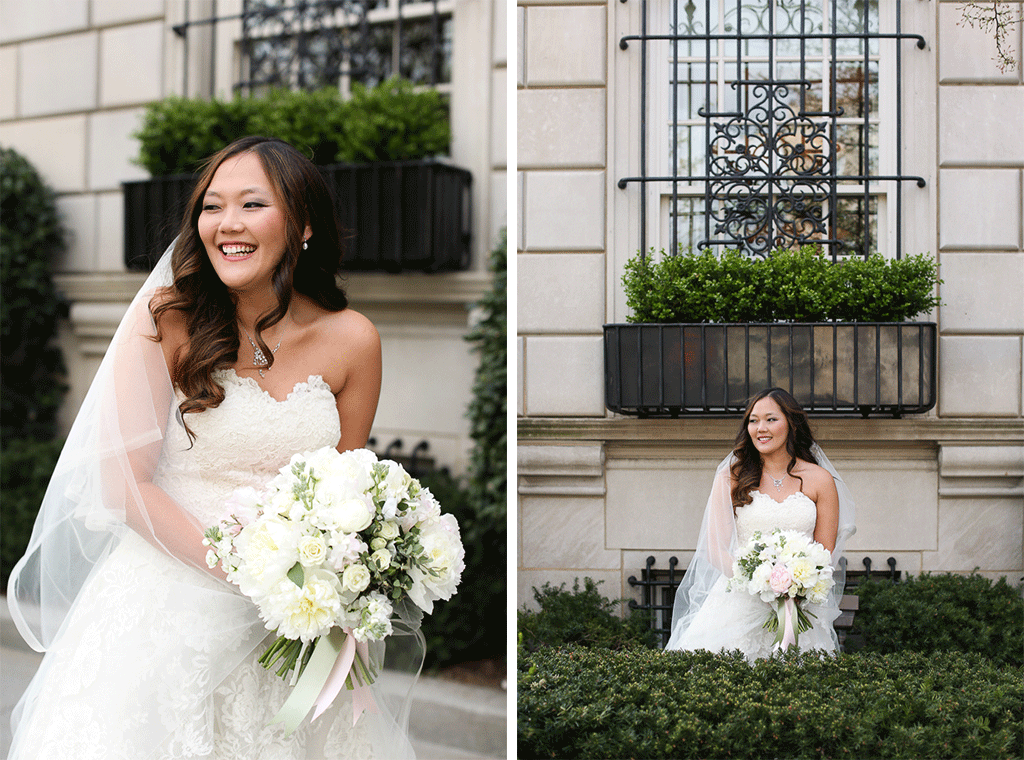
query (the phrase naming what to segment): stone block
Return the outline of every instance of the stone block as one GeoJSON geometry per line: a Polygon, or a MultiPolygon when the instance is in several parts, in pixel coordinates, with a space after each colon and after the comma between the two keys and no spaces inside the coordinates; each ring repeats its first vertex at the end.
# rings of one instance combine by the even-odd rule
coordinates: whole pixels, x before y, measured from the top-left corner
{"type": "Polygon", "coordinates": [[[695,549],[704,512],[718,462],[709,459],[681,460],[666,459],[665,460],[610,460],[606,471],[607,493],[606,497],[607,545],[611,548],[636,551],[691,551],[695,549]]]}
{"type": "Polygon", "coordinates": [[[605,412],[603,393],[603,342],[600,336],[561,336],[557,337],[529,337],[525,344],[525,412],[532,416],[603,416],[605,412]]]}
{"type": "Polygon", "coordinates": [[[604,6],[578,6],[574,7],[531,7],[526,10],[526,58],[525,65],[526,81],[529,86],[546,85],[603,85],[606,81],[607,72],[606,56],[607,14],[604,6]]]}
{"type": "Polygon", "coordinates": [[[54,270],[60,272],[88,272],[96,269],[96,230],[97,210],[96,197],[91,194],[58,197],[57,205],[61,218],[68,231],[68,244],[65,252],[54,261],[54,270]]]}
{"type": "Polygon", "coordinates": [[[517,86],[521,87],[525,85],[525,13],[526,9],[522,7],[516,7],[517,29],[517,86]]]}
{"type": "Polygon", "coordinates": [[[57,192],[79,192],[85,190],[86,178],[86,116],[68,116],[43,119],[24,120],[0,124],[0,144],[16,150],[32,163],[46,183],[57,192]]]}
{"type": "Polygon", "coordinates": [[[939,87],[939,154],[940,166],[971,165],[1005,166],[1019,166],[1024,163],[1024,140],[1020,140],[1020,126],[1024,121],[1024,87],[986,86],[971,86],[939,87]]]}
{"type": "Polygon", "coordinates": [[[17,103],[18,49],[14,46],[0,48],[0,120],[13,119],[17,114],[17,103]]]}
{"type": "Polygon", "coordinates": [[[518,91],[517,158],[518,165],[523,168],[602,168],[606,161],[606,92],[604,88],[557,89],[528,89],[518,91]]]}
{"type": "Polygon", "coordinates": [[[882,451],[876,460],[835,460],[834,465],[849,487],[856,505],[856,532],[848,541],[848,554],[859,558],[863,553],[876,551],[885,552],[935,549],[936,544],[938,464],[934,459],[901,459],[897,450],[882,451]]]}
{"type": "Polygon", "coordinates": [[[517,258],[517,314],[518,328],[521,333],[562,333],[573,332],[592,333],[599,332],[604,321],[605,257],[601,254],[520,254],[517,258]]]}
{"type": "Polygon", "coordinates": [[[507,4],[501,0],[493,0],[493,64],[503,67],[507,65],[507,45],[508,21],[507,4]]]}
{"type": "Polygon", "coordinates": [[[1020,201],[1021,189],[1020,172],[1016,170],[982,169],[942,169],[939,174],[940,211],[939,216],[939,242],[941,250],[1019,250],[1021,230],[1020,201]]]}
{"type": "Polygon", "coordinates": [[[978,27],[973,27],[963,22],[963,6],[959,3],[944,3],[938,5],[939,33],[940,43],[937,47],[940,83],[987,82],[1003,82],[1016,83],[1018,73],[1009,70],[1001,72],[995,59],[996,49],[992,33],[978,27]]]}
{"type": "Polygon", "coordinates": [[[516,211],[515,215],[517,232],[516,237],[516,241],[519,251],[525,247],[524,227],[525,205],[525,173],[521,171],[517,171],[516,178],[516,191],[517,195],[516,202],[516,211]]]}
{"type": "Polygon", "coordinates": [[[1017,417],[1021,412],[1021,340],[1015,336],[949,336],[939,338],[939,398],[938,411],[941,416],[1017,417]]]}
{"type": "Polygon", "coordinates": [[[535,171],[524,173],[524,250],[537,251],[574,251],[603,250],[605,243],[605,230],[606,176],[604,171],[535,171]]]}
{"type": "Polygon", "coordinates": [[[492,80],[491,91],[491,118],[490,122],[491,140],[491,167],[505,167],[507,163],[507,154],[508,132],[507,123],[508,95],[506,86],[507,78],[507,73],[505,68],[492,69],[491,76],[492,80]]]}
{"type": "Polygon", "coordinates": [[[0,43],[6,43],[11,41],[66,33],[87,28],[89,24],[89,0],[4,0],[0,5],[0,43]]]}
{"type": "Polygon", "coordinates": [[[1017,497],[1007,499],[989,498],[973,499],[965,498],[941,499],[939,505],[938,552],[929,557],[929,564],[936,569],[953,572],[969,572],[977,568],[982,571],[1019,573],[1024,564],[1021,500],[1017,497]]]}
{"type": "Polygon", "coordinates": [[[945,282],[940,286],[943,303],[941,309],[941,325],[943,334],[956,333],[984,333],[1001,332],[1024,333],[1024,253],[944,253],[940,260],[940,276],[945,282]]]}
{"type": "Polygon", "coordinates": [[[97,34],[91,32],[24,43],[20,46],[19,89],[19,113],[23,118],[95,109],[97,101],[97,34]]]}
{"type": "Polygon", "coordinates": [[[98,209],[97,232],[97,268],[101,271],[120,271],[124,269],[124,204],[122,192],[112,191],[97,194],[98,209]]]}
{"type": "Polygon", "coordinates": [[[625,596],[624,585],[621,570],[585,569],[566,570],[562,569],[520,569],[517,573],[517,608],[524,608],[534,611],[538,609],[533,593],[534,588],[541,589],[546,582],[555,587],[563,585],[565,590],[571,591],[577,579],[582,590],[584,584],[584,578],[589,577],[599,583],[598,592],[607,599],[618,599],[625,596]]]}
{"type": "Polygon", "coordinates": [[[143,111],[138,109],[98,112],[90,116],[89,175],[89,187],[94,190],[111,190],[120,189],[120,183],[124,181],[146,179],[150,176],[146,171],[132,162],[138,155],[139,141],[131,135],[140,125],[143,111]]]}
{"type": "Polygon", "coordinates": [[[520,500],[523,550],[523,566],[528,567],[557,567],[567,569],[584,568],[619,569],[621,562],[619,552],[605,548],[604,499],[596,497],[525,496],[520,500]]]}
{"type": "Polygon", "coordinates": [[[150,19],[162,19],[165,14],[165,0],[105,0],[93,4],[92,15],[94,25],[103,26],[150,19]]]}
{"type": "Polygon", "coordinates": [[[137,104],[159,99],[162,95],[163,55],[164,29],[161,21],[104,30],[101,34],[100,43],[101,72],[100,77],[100,102],[102,106],[119,106],[137,104]]]}
{"type": "Polygon", "coordinates": [[[517,338],[517,356],[516,367],[517,373],[516,386],[517,408],[517,416],[524,416],[525,412],[524,399],[525,394],[524,375],[525,369],[524,365],[525,351],[525,339],[519,335],[517,338]]]}
{"type": "MultiPolygon", "coordinates": [[[[507,172],[503,170],[496,170],[491,172],[490,212],[489,216],[490,220],[488,239],[492,248],[496,245],[503,228],[507,228],[508,222],[508,183],[507,172]]],[[[507,234],[510,238],[512,230],[507,234]]]]}

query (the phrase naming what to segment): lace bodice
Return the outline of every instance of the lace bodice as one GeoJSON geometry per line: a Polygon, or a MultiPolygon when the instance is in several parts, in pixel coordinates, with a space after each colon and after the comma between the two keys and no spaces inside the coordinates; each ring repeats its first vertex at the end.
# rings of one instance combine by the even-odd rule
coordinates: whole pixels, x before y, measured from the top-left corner
{"type": "Polygon", "coordinates": [[[221,518],[225,500],[235,489],[246,486],[261,488],[294,454],[336,444],[340,437],[340,424],[335,399],[330,388],[320,376],[311,375],[307,381],[298,383],[284,401],[278,401],[261,388],[253,378],[241,377],[231,369],[214,372],[214,378],[225,389],[225,398],[218,407],[187,416],[186,420],[196,437],[192,447],[181,425],[170,424],[154,482],[208,526],[221,518]]]}
{"type": "Polygon", "coordinates": [[[751,503],[736,510],[737,546],[743,546],[747,544],[755,531],[769,533],[776,528],[799,531],[813,537],[817,514],[815,502],[801,492],[792,494],[779,503],[768,495],[757,491],[751,491],[753,499],[751,503]]]}

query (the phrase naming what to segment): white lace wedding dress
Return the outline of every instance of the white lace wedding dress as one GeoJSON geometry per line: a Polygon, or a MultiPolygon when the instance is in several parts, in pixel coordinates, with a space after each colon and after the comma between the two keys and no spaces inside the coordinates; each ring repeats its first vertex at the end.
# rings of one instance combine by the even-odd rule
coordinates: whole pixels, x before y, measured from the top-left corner
{"type": "MultiPolygon", "coordinates": [[[[727,590],[728,578],[722,576],[717,581],[687,629],[672,648],[682,650],[740,650],[748,660],[769,657],[776,634],[762,628],[771,608],[757,597],[744,592],[727,590]]],[[[776,529],[799,531],[812,538],[816,520],[816,507],[813,501],[800,491],[779,502],[759,491],[753,491],[751,503],[736,510],[736,545],[746,546],[756,530],[766,534],[776,529]]],[[[835,645],[831,628],[834,615],[826,608],[815,605],[804,605],[804,609],[813,614],[811,629],[798,635],[799,650],[835,651],[835,645]]]]}
{"type": "MultiPolygon", "coordinates": [[[[288,738],[281,725],[268,726],[291,689],[285,681],[255,662],[273,636],[264,629],[251,604],[227,585],[168,557],[132,532],[123,539],[88,580],[73,611],[14,715],[19,721],[11,757],[27,760],[140,760],[146,758],[210,758],[218,760],[277,760],[411,757],[413,753],[404,731],[387,711],[364,715],[353,728],[350,692],[343,690],[329,711],[310,724],[309,718],[288,738]]],[[[170,426],[153,482],[208,525],[220,519],[226,497],[239,486],[261,487],[295,453],[337,444],[340,433],[335,397],[319,375],[297,385],[284,401],[275,400],[254,381],[227,370],[214,374],[227,393],[219,407],[187,417],[197,439],[191,447],[180,426],[170,426]],[[171,475],[180,457],[191,458],[195,475],[171,475]]]]}

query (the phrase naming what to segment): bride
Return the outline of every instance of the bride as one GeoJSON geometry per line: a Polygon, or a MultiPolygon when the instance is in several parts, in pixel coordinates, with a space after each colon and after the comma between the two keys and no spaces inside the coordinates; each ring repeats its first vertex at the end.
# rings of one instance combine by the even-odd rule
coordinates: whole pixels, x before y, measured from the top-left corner
{"type": "MultiPolygon", "coordinates": [[[[307,758],[396,758],[413,756],[406,732],[408,692],[373,690],[377,708],[354,723],[350,692],[344,690],[327,713],[286,736],[282,725],[268,726],[290,691],[290,685],[255,662],[269,638],[253,604],[207,564],[202,530],[220,519],[230,493],[243,486],[262,487],[295,453],[332,445],[343,451],[365,446],[377,406],[381,380],[381,342],[371,322],[350,308],[335,278],[341,259],[340,235],[329,190],[316,167],[285,142],[256,137],[236,141],[211,158],[198,181],[178,237],[129,308],[85,400],[51,480],[26,553],[13,572],[8,598],[18,629],[33,648],[48,654],[15,710],[12,758],[88,759],[193,758],[276,760],[307,758]]],[[[414,670],[423,657],[417,620],[407,620],[403,630],[414,670]]],[[[370,656],[378,666],[383,659],[382,644],[370,656]]]]}
{"type": "Polygon", "coordinates": [[[804,609],[813,615],[811,629],[799,635],[799,648],[830,652],[839,649],[833,625],[845,582],[838,562],[847,538],[854,533],[854,506],[847,487],[811,436],[806,413],[789,393],[776,387],[759,392],[749,403],[732,453],[719,465],[705,512],[696,553],[677,591],[668,650],[740,650],[749,661],[770,656],[776,634],[763,628],[770,607],[757,596],[727,588],[736,551],[748,542],[756,530],[766,534],[777,528],[802,532],[831,551],[835,582],[830,598],[822,605],[803,604],[804,609]]]}

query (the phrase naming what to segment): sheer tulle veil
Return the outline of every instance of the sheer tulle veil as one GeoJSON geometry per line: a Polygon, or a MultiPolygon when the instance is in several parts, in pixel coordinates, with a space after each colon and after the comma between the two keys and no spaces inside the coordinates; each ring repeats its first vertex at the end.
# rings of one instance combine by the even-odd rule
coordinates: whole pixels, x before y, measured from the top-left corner
{"type": "MultiPolygon", "coordinates": [[[[733,558],[737,550],[735,520],[732,504],[730,469],[735,457],[731,453],[718,466],[705,510],[695,553],[676,592],[674,604],[670,640],[665,648],[674,649],[691,623],[717,581],[724,576],[731,577],[733,558]]],[[[832,553],[835,583],[830,598],[825,606],[833,620],[838,614],[838,605],[845,583],[845,570],[840,561],[848,539],[855,533],[855,505],[848,487],[819,445],[815,443],[811,449],[819,465],[827,470],[834,478],[839,497],[840,511],[836,546],[832,553]]]]}
{"type": "MultiPolygon", "coordinates": [[[[201,652],[193,639],[151,642],[137,626],[111,649],[125,653],[110,675],[112,686],[133,683],[133,708],[140,723],[138,745],[154,751],[167,739],[167,722],[159,711],[160,690],[175,687],[167,669],[170,662],[200,663],[203,699],[261,644],[268,634],[252,603],[207,568],[202,526],[195,516],[152,484],[168,428],[182,425],[175,395],[148,304],[160,288],[172,284],[172,243],[131,303],[117,329],[71,429],[47,489],[24,556],[13,569],[8,588],[8,605],[17,629],[36,651],[48,651],[74,621],[80,594],[120,544],[146,542],[164,557],[167,572],[158,589],[138,600],[140,610],[194,623],[202,632],[201,652]]],[[[424,651],[418,616],[410,615],[395,624],[397,649],[405,649],[405,669],[418,674],[424,651]]],[[[388,717],[386,732],[398,728],[404,736],[412,680],[407,688],[373,693],[388,717]]],[[[15,726],[31,712],[43,679],[34,680],[13,714],[15,726]]],[[[184,462],[174,477],[199,477],[188,470],[187,457],[176,457],[184,462]]],[[[384,646],[378,646],[371,657],[382,661],[384,646]]]]}

